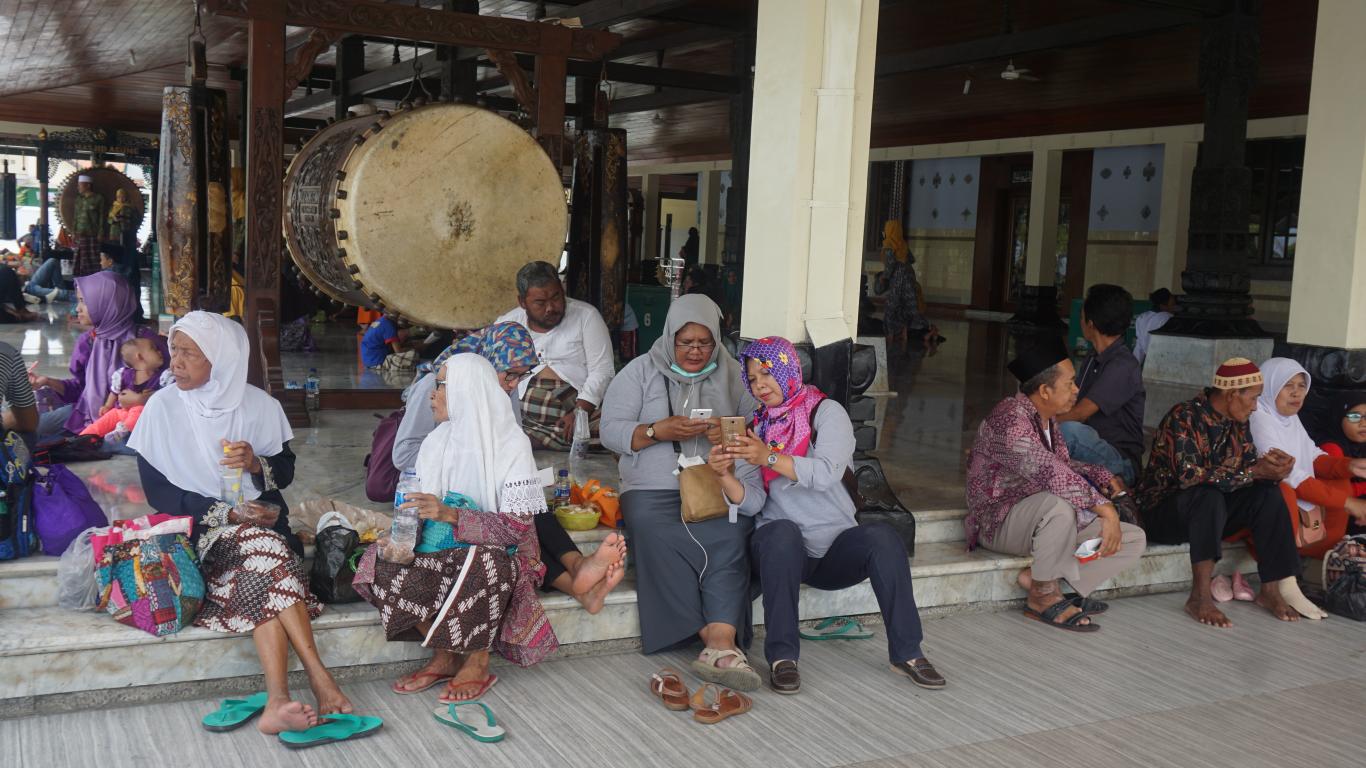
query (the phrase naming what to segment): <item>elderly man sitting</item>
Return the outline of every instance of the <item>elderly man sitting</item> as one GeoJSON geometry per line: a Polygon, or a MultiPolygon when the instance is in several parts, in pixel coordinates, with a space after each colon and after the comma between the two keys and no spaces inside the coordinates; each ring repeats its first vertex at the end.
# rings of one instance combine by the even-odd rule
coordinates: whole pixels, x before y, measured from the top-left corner
{"type": "Polygon", "coordinates": [[[1293,469],[1294,458],[1275,448],[1259,459],[1248,422],[1264,386],[1262,373],[1249,359],[1231,358],[1216,370],[1211,387],[1191,400],[1176,404],[1159,423],[1147,466],[1134,493],[1143,511],[1144,527],[1154,542],[1173,544],[1189,542],[1194,582],[1185,609],[1195,620],[1218,628],[1232,625],[1215,604],[1211,584],[1215,564],[1222,556],[1222,540],[1248,530],[1256,549],[1261,587],[1255,601],[1282,621],[1296,621],[1300,616],[1283,598],[1283,590],[1299,594],[1295,580],[1300,564],[1286,504],[1277,485],[1293,469]]]}
{"type": "Polygon", "coordinates": [[[1061,339],[1051,337],[1022,352],[1007,368],[1021,382],[1019,393],[999,403],[982,423],[970,455],[966,491],[969,512],[964,522],[969,549],[980,545],[1000,553],[1033,556],[1033,565],[1019,574],[1018,581],[1028,592],[1025,616],[1057,628],[1079,632],[1094,632],[1101,628],[1089,618],[1107,609],[1107,604],[1086,598],[1099,585],[1137,562],[1147,542],[1142,529],[1122,522],[1110,498],[1124,494],[1123,484],[1104,468],[1072,461],[1055,418],[1074,406],[1078,392],[1072,364],[1061,339]],[[1083,563],[1076,553],[1079,544],[1099,537],[1099,556],[1083,563]],[[1064,579],[1080,594],[1070,598],[1062,594],[1058,580],[1064,579]]]}

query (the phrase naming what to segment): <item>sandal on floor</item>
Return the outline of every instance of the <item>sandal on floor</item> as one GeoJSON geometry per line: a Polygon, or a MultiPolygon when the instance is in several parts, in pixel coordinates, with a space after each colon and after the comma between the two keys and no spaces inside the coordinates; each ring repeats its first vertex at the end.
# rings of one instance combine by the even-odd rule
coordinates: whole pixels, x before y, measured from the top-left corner
{"type": "Polygon", "coordinates": [[[492,710],[483,701],[466,701],[457,703],[455,702],[433,709],[433,716],[440,723],[452,727],[478,741],[486,743],[494,743],[503,740],[506,734],[505,728],[498,724],[492,710]],[[482,710],[482,718],[479,712],[474,710],[475,706],[482,710]],[[462,716],[462,712],[469,712],[468,716],[462,716]]]}
{"type": "Polygon", "coordinates": [[[453,699],[447,698],[444,692],[437,700],[444,704],[462,704],[471,702],[482,698],[498,681],[498,677],[494,674],[489,674],[486,678],[481,681],[469,681],[459,684],[459,687],[473,686],[478,684],[479,687],[476,693],[472,696],[466,699],[453,699]]]}
{"type": "Polygon", "coordinates": [[[1239,572],[1234,574],[1231,582],[1232,592],[1232,597],[1237,600],[1250,602],[1255,600],[1255,594],[1243,574],[1239,572]]]}
{"type": "Polygon", "coordinates": [[[752,700],[747,696],[727,688],[718,689],[714,684],[706,683],[693,694],[690,701],[694,719],[705,724],[715,724],[729,717],[748,712],[752,707],[752,700]]]}
{"type": "Polygon", "coordinates": [[[213,732],[227,732],[240,728],[263,711],[268,699],[267,693],[260,692],[243,699],[226,699],[222,701],[219,709],[205,716],[202,720],[204,729],[213,732]]]}
{"type": "Polygon", "coordinates": [[[382,718],[347,714],[332,714],[324,717],[317,725],[305,730],[280,732],[278,739],[287,747],[293,749],[301,749],[333,743],[357,739],[372,735],[382,729],[383,723],[382,718]]]}
{"type": "Polygon", "coordinates": [[[409,695],[419,693],[427,690],[438,684],[448,681],[454,677],[453,675],[445,675],[434,673],[415,673],[399,679],[391,687],[391,692],[401,695],[409,695]],[[402,687],[405,680],[416,681],[424,678],[429,678],[427,683],[416,688],[407,689],[402,687]]]}
{"type": "Polygon", "coordinates": [[[1027,607],[1024,610],[1024,614],[1027,618],[1067,631],[1087,633],[1098,631],[1101,627],[1096,624],[1080,624],[1082,620],[1089,618],[1090,614],[1084,611],[1080,611],[1066,620],[1058,621],[1059,615],[1068,609],[1076,607],[1067,599],[1062,599],[1047,608],[1041,613],[1027,607]]]}
{"type": "Polygon", "coordinates": [[[803,639],[815,641],[838,639],[865,639],[873,637],[873,633],[869,631],[859,622],[849,617],[841,616],[824,619],[808,631],[800,631],[799,636],[803,639]]]}
{"type": "Polygon", "coordinates": [[[704,648],[699,657],[691,663],[691,667],[696,675],[706,681],[741,691],[755,691],[762,685],[762,678],[749,664],[744,654],[736,649],[724,649],[704,648]],[[736,661],[733,666],[719,667],[719,662],[728,657],[734,657],[736,661]]]}
{"type": "Polygon", "coordinates": [[[651,675],[649,685],[651,693],[658,697],[666,708],[672,711],[684,711],[689,709],[689,692],[681,677],[681,673],[673,668],[666,667],[651,675]]]}
{"type": "Polygon", "coordinates": [[[1225,603],[1234,599],[1234,594],[1233,587],[1228,576],[1219,575],[1212,577],[1210,585],[1211,595],[1214,600],[1219,603],[1225,603]]]}
{"type": "Polygon", "coordinates": [[[1097,615],[1103,613],[1108,610],[1109,604],[1102,601],[1076,595],[1066,596],[1070,603],[1085,612],[1092,615],[1097,615]]]}

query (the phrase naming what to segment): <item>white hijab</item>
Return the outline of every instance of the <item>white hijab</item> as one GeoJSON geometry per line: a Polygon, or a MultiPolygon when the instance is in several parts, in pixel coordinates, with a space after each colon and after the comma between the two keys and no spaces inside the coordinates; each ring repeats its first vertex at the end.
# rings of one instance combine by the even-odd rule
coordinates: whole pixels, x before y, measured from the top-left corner
{"type": "MultiPolygon", "coordinates": [[[[294,436],[279,402],[246,381],[249,346],[245,330],[235,322],[215,313],[194,311],[173,324],[167,340],[173,344],[177,333],[184,333],[196,342],[212,366],[209,381],[196,389],[184,390],[174,385],[157,391],[148,401],[127,443],[177,487],[212,499],[219,496],[223,440],[249,442],[258,457],[276,456],[294,436]]],[[[241,486],[247,500],[258,498],[261,492],[248,481],[241,486]]]]}
{"type": "MultiPolygon", "coordinates": [[[[422,491],[441,498],[449,491],[467,495],[481,511],[528,516],[546,511],[545,499],[529,440],[517,424],[509,397],[499,386],[493,366],[479,354],[465,353],[452,356],[443,366],[448,420],[441,423],[423,440],[418,454],[416,467],[422,491]]],[[[409,407],[423,407],[416,402],[409,407]]]]}
{"type": "MultiPolygon", "coordinates": [[[[1308,435],[1298,415],[1284,416],[1278,411],[1275,401],[1281,390],[1295,375],[1304,374],[1307,387],[1311,382],[1311,377],[1303,367],[1291,359],[1278,357],[1269,359],[1260,365],[1264,380],[1263,393],[1259,396],[1257,408],[1249,419],[1255,445],[1259,455],[1264,455],[1275,447],[1295,458],[1295,465],[1286,480],[1292,487],[1297,487],[1305,480],[1314,476],[1313,462],[1324,453],[1308,435]]],[[[1306,510],[1314,505],[1300,500],[1299,505],[1306,510]]]]}

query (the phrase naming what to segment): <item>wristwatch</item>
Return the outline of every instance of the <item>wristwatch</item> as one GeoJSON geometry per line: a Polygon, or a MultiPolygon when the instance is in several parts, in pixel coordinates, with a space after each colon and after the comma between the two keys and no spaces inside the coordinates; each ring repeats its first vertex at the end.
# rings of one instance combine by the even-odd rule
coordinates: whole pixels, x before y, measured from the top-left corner
{"type": "Polygon", "coordinates": [[[645,433],[648,438],[653,441],[657,441],[654,424],[648,425],[645,433]]]}
{"type": "Polygon", "coordinates": [[[775,452],[770,452],[766,459],[766,463],[769,468],[773,468],[775,466],[778,459],[778,454],[775,452]]]}

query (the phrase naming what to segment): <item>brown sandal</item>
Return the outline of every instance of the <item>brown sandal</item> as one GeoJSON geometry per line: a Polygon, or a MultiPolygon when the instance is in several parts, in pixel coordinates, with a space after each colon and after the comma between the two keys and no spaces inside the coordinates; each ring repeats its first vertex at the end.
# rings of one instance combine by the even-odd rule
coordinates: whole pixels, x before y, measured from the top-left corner
{"type": "Polygon", "coordinates": [[[752,708],[752,700],[747,696],[727,688],[717,688],[714,684],[706,683],[695,691],[690,702],[694,719],[705,724],[715,724],[729,717],[747,712],[752,708]],[[709,691],[712,704],[707,704],[709,691]]]}
{"type": "Polygon", "coordinates": [[[689,709],[689,692],[681,677],[680,673],[675,669],[666,667],[651,675],[649,686],[651,692],[660,699],[666,708],[672,711],[684,711],[689,709]]]}

